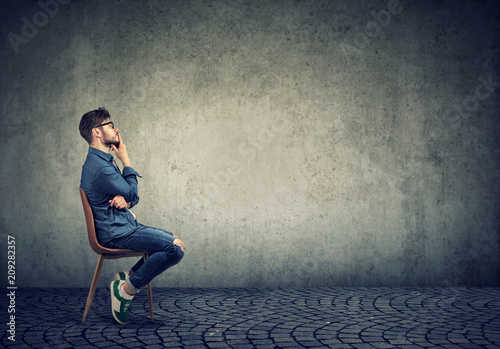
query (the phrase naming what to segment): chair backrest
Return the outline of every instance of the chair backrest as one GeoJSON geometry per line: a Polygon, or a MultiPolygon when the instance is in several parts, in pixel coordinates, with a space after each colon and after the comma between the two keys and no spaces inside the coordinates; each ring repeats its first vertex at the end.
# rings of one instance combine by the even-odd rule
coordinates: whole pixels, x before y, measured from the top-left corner
{"type": "Polygon", "coordinates": [[[112,249],[104,247],[100,245],[97,239],[93,214],[91,207],[86,194],[83,189],[79,188],[81,198],[83,206],[86,221],[88,237],[89,243],[94,252],[100,255],[104,255],[109,256],[108,258],[114,258],[110,255],[115,255],[114,259],[120,257],[123,255],[134,256],[141,256],[145,253],[141,252],[127,249],[112,249]]]}
{"type": "Polygon", "coordinates": [[[86,221],[87,230],[89,243],[93,250],[98,254],[103,254],[107,252],[105,248],[99,244],[96,234],[94,219],[92,210],[90,204],[86,195],[82,188],[79,188],[81,198],[86,221]]]}

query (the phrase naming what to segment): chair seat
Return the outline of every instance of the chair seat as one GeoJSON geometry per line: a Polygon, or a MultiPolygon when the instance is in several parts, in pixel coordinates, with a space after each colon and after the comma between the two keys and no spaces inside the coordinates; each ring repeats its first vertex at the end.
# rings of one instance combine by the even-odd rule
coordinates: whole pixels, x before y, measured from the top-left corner
{"type": "Polygon", "coordinates": [[[142,257],[146,254],[143,252],[132,250],[113,250],[113,252],[100,254],[104,259],[117,259],[127,257],[142,257]]]}
{"type": "Polygon", "coordinates": [[[134,254],[138,254],[136,255],[141,256],[146,252],[136,251],[138,250],[122,249],[115,249],[103,248],[100,254],[106,255],[121,254],[130,254],[128,255],[134,254]]]}

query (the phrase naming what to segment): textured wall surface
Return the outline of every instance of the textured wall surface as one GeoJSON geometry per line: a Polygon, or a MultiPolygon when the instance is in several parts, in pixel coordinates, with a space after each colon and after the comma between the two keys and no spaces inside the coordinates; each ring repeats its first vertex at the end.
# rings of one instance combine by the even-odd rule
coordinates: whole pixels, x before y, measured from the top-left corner
{"type": "MultiPolygon", "coordinates": [[[[283,1],[125,1],[69,0],[13,1],[2,1],[0,16],[1,37],[0,205],[1,255],[7,256],[7,233],[16,238],[16,281],[18,286],[89,286],[97,258],[88,245],[78,189],[82,165],[89,147],[77,130],[82,114],[100,106],[107,107],[120,130],[136,170],[144,177],[138,181],[141,201],[134,211],[142,223],[174,231],[189,248],[182,262],[156,279],[155,286],[248,287],[361,286],[500,286],[499,153],[499,13],[494,1],[327,1],[323,0],[283,1]]],[[[128,270],[133,260],[105,261],[101,286],[115,270],[128,270]]],[[[1,257],[1,284],[6,285],[7,258],[1,257]]]]}

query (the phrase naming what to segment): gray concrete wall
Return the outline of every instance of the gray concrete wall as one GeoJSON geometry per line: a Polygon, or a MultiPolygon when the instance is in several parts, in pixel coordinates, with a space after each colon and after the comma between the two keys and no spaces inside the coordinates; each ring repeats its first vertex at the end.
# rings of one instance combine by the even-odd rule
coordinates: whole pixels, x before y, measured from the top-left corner
{"type": "MultiPolygon", "coordinates": [[[[134,211],[142,223],[170,230],[182,237],[188,249],[183,262],[155,280],[155,286],[181,287],[426,286],[466,285],[473,286],[500,286],[499,227],[499,12],[492,1],[237,1],[30,1],[3,1],[1,7],[1,167],[0,172],[1,256],[7,256],[7,233],[16,238],[16,286],[89,286],[97,258],[88,245],[78,187],[87,145],[77,132],[81,115],[100,106],[108,108],[128,147],[134,168],[143,176],[139,184],[141,201],[134,211]]],[[[129,269],[132,260],[104,262],[103,281],[114,271],[129,269]]],[[[6,285],[7,258],[2,258],[1,284],[6,285]]]]}

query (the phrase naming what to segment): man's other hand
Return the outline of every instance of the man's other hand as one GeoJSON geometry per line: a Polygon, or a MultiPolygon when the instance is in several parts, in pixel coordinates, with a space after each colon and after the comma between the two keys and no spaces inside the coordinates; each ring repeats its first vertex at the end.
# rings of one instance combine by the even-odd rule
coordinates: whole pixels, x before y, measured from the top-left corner
{"type": "Polygon", "coordinates": [[[128,208],[129,204],[126,201],[123,196],[118,195],[113,198],[113,199],[108,202],[110,202],[110,206],[113,207],[120,209],[124,209],[128,208]]]}

